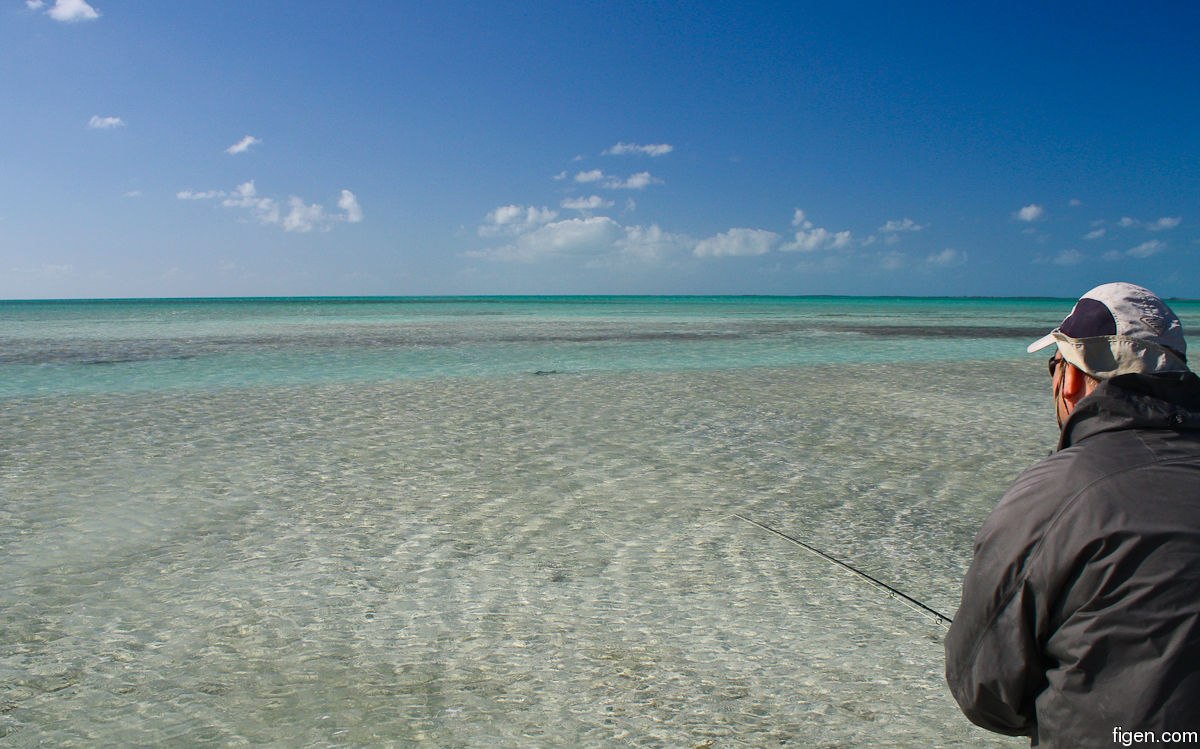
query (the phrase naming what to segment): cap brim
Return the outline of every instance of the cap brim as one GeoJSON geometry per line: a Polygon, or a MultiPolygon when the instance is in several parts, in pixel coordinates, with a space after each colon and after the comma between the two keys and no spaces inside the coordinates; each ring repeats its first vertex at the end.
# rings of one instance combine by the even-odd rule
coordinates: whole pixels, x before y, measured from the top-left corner
{"type": "Polygon", "coordinates": [[[1027,347],[1027,352],[1032,353],[1041,350],[1050,346],[1057,342],[1053,332],[1035,341],[1027,347]]]}

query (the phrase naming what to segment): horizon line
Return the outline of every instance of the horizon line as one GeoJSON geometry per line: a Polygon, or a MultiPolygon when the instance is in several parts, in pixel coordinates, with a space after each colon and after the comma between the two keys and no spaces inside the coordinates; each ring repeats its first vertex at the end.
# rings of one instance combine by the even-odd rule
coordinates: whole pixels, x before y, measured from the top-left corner
{"type": "MultiPolygon", "coordinates": [[[[50,297],[0,298],[0,304],[15,303],[184,302],[228,302],[251,301],[259,302],[320,301],[502,300],[523,299],[797,299],[900,299],[923,300],[1010,300],[1047,301],[1074,300],[1075,297],[1028,295],[933,294],[929,295],[905,294],[831,294],[691,293],[681,294],[659,293],[632,294],[626,293],[511,293],[504,294],[327,295],[323,294],[299,295],[119,297],[50,297]]],[[[1195,299],[1179,297],[1162,297],[1168,301],[1199,301],[1195,299]]]]}

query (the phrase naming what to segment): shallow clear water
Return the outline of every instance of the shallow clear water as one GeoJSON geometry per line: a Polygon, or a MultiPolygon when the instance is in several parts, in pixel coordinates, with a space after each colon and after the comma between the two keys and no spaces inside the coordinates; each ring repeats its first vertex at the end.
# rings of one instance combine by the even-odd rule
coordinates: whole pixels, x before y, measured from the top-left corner
{"type": "Polygon", "coordinates": [[[974,532],[1010,480],[1054,442],[1043,357],[1023,354],[1023,343],[1065,315],[1062,303],[863,300],[569,300],[345,301],[0,305],[0,740],[12,746],[695,746],[1023,745],[969,727],[943,686],[942,626],[842,570],[734,516],[739,513],[796,536],[953,615],[974,532]]]}

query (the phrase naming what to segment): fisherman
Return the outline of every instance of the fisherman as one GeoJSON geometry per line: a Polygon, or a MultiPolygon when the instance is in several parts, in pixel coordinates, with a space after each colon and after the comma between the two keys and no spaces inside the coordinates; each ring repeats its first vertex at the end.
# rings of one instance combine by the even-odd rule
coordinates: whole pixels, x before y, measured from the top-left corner
{"type": "Polygon", "coordinates": [[[1056,451],[1018,476],[976,536],[973,561],[964,581],[961,605],[945,640],[947,681],[956,700],[970,721],[997,733],[1030,736],[1035,747],[1126,746],[1152,736],[1156,743],[1200,743],[1200,379],[1187,369],[1185,340],[1179,319],[1157,295],[1128,282],[1096,287],[1081,298],[1060,326],[1028,347],[1029,353],[1055,346],[1049,366],[1061,435],[1056,451]]]}

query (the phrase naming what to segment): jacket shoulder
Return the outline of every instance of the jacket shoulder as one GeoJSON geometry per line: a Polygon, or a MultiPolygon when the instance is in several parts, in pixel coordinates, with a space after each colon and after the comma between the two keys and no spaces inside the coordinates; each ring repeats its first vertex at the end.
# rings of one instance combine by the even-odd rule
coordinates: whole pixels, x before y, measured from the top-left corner
{"type": "Polygon", "coordinates": [[[980,531],[980,536],[1001,530],[1040,534],[1047,533],[1067,516],[1080,510],[1078,506],[1082,499],[1103,495],[1107,481],[1133,470],[1150,465],[1161,459],[1137,430],[1119,430],[1094,435],[1082,443],[1058,451],[1029,467],[1012,483],[980,531]]]}

